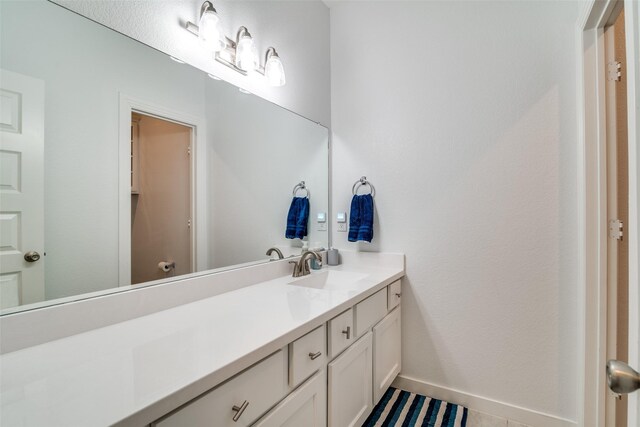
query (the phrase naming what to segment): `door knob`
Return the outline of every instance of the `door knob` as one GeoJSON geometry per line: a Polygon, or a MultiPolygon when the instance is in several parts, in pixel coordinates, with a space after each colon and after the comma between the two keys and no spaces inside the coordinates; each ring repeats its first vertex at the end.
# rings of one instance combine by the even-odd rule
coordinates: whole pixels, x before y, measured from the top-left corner
{"type": "Polygon", "coordinates": [[[25,261],[30,262],[35,262],[39,260],[40,259],[40,255],[38,252],[34,251],[28,251],[24,256],[25,261]]]}
{"type": "Polygon", "coordinates": [[[627,364],[617,360],[608,360],[606,367],[607,380],[609,388],[614,392],[620,394],[625,394],[633,392],[640,388],[640,374],[627,364]]]}

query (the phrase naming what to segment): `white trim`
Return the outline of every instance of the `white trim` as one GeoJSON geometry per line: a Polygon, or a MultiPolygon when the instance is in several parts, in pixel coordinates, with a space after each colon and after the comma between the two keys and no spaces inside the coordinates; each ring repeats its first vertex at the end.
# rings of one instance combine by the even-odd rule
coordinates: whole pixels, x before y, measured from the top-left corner
{"type": "Polygon", "coordinates": [[[416,393],[452,403],[464,406],[471,410],[479,411],[494,416],[523,423],[532,426],[559,427],[575,427],[577,424],[573,421],[548,414],[517,406],[480,396],[444,387],[423,381],[404,375],[399,375],[394,381],[392,386],[414,393],[416,393]]]}
{"type": "Polygon", "coordinates": [[[130,131],[131,113],[135,111],[189,126],[193,129],[192,140],[192,166],[191,170],[192,200],[192,266],[194,272],[208,269],[208,242],[207,199],[206,185],[207,181],[206,168],[206,128],[204,118],[187,114],[144,100],[120,93],[119,121],[119,286],[127,286],[131,284],[131,213],[130,166],[130,131]]]}

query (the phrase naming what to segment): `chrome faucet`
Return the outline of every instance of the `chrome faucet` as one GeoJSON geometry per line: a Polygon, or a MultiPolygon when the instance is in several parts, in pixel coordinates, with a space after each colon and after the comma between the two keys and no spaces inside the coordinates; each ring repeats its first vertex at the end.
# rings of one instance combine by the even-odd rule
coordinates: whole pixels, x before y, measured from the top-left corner
{"type": "Polygon", "coordinates": [[[315,258],[318,262],[322,263],[322,258],[317,252],[313,251],[306,251],[300,257],[299,261],[289,261],[290,264],[294,264],[294,267],[292,277],[299,277],[311,274],[310,273],[309,258],[315,258]]]}
{"type": "Polygon", "coordinates": [[[279,249],[275,247],[272,247],[268,249],[266,253],[267,256],[271,256],[274,251],[277,255],[279,260],[284,258],[283,253],[279,249]]]}

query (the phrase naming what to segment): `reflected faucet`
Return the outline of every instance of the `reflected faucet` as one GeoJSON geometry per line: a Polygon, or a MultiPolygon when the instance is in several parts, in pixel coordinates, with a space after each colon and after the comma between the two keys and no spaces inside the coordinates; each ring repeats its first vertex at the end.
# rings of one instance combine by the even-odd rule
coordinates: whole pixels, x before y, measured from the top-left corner
{"type": "Polygon", "coordinates": [[[277,255],[279,260],[284,258],[283,253],[279,249],[275,247],[272,247],[268,249],[266,253],[267,256],[271,256],[274,251],[277,255]]]}
{"type": "Polygon", "coordinates": [[[294,261],[289,261],[290,264],[294,264],[294,267],[292,277],[298,277],[304,276],[310,274],[309,259],[313,258],[322,263],[322,258],[317,252],[313,251],[305,251],[301,256],[298,262],[294,261]]]}

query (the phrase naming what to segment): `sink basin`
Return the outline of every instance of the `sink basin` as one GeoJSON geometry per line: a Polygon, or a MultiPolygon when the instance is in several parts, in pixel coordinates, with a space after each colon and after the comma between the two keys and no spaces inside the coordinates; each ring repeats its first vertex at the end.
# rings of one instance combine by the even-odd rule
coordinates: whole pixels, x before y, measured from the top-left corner
{"type": "Polygon", "coordinates": [[[294,281],[289,282],[290,285],[301,286],[310,288],[336,290],[343,289],[349,289],[353,287],[355,283],[368,276],[367,274],[332,270],[315,273],[311,273],[310,275],[295,279],[294,281]]]}

